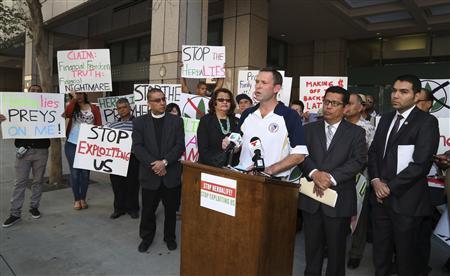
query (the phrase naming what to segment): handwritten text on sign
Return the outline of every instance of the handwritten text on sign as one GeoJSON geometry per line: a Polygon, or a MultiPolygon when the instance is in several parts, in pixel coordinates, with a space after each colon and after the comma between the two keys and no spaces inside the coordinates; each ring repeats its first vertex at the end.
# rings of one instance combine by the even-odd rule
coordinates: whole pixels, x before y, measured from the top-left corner
{"type": "Polygon", "coordinates": [[[58,74],[60,93],[69,93],[70,91],[83,92],[101,92],[112,91],[111,70],[109,49],[86,49],[82,50],[57,51],[58,69],[58,74]]]}
{"type": "Polygon", "coordinates": [[[162,90],[165,95],[166,99],[166,103],[168,104],[173,102],[178,104],[180,102],[180,98],[182,93],[180,84],[134,84],[134,100],[135,106],[134,115],[137,117],[148,113],[148,109],[147,96],[148,92],[153,88],[158,88],[162,90]]]}
{"type": "Polygon", "coordinates": [[[182,160],[192,161],[193,162],[197,162],[199,153],[198,152],[197,135],[197,131],[199,123],[200,120],[196,119],[183,117],[184,124],[185,138],[185,147],[186,149],[182,157],[182,160]]]}
{"type": "Polygon", "coordinates": [[[183,61],[182,76],[184,78],[225,78],[225,70],[224,66],[225,62],[225,46],[205,46],[183,45],[182,48],[182,63],[183,61]]]}
{"type": "Polygon", "coordinates": [[[1,123],[3,139],[18,138],[58,138],[65,137],[65,121],[61,115],[64,111],[64,95],[53,93],[25,93],[21,92],[15,93],[2,92],[0,100],[1,105],[0,109],[0,113],[6,116],[6,121],[1,123]]]}
{"type": "Polygon", "coordinates": [[[116,102],[121,98],[126,98],[129,102],[132,114],[135,115],[134,113],[135,109],[134,100],[134,95],[132,94],[128,94],[130,95],[116,96],[100,98],[98,100],[98,105],[100,109],[102,120],[102,124],[110,123],[115,121],[120,118],[116,106],[116,102]]]}
{"type": "Polygon", "coordinates": [[[105,173],[125,176],[127,175],[128,167],[131,151],[132,140],[130,131],[120,130],[102,127],[86,124],[82,124],[80,130],[74,163],[75,168],[85,169],[105,173]]]}
{"type": "Polygon", "coordinates": [[[209,98],[207,97],[199,96],[181,92],[181,85],[177,84],[134,84],[134,94],[135,108],[134,112],[135,116],[140,116],[148,113],[147,95],[149,90],[154,87],[159,88],[163,91],[166,97],[166,104],[175,103],[180,107],[183,117],[194,118],[198,119],[205,115],[208,109],[209,98]]]}
{"type": "Polygon", "coordinates": [[[201,173],[200,192],[200,206],[220,212],[231,216],[235,216],[236,207],[237,181],[233,179],[226,178],[213,175],[205,173],[201,173]]]}
{"type": "Polygon", "coordinates": [[[304,111],[313,112],[317,112],[321,108],[322,108],[325,91],[328,87],[333,86],[339,86],[347,89],[347,77],[320,76],[307,76],[303,77],[300,77],[300,84],[299,99],[304,102],[305,107],[304,111]]]}

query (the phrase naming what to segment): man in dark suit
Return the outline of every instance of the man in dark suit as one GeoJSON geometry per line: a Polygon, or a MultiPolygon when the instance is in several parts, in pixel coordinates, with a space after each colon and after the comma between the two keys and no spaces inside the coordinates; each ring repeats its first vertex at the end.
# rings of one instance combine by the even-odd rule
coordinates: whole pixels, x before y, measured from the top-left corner
{"type": "Polygon", "coordinates": [[[136,118],[133,122],[133,149],[136,156],[140,163],[139,172],[139,179],[142,190],[142,212],[140,226],[140,237],[143,239],[138,248],[138,252],[146,252],[153,241],[156,229],[156,221],[155,212],[161,199],[163,203],[165,215],[164,228],[164,240],[167,244],[168,250],[175,250],[177,246],[175,234],[177,201],[181,182],[181,172],[182,168],[179,160],[185,150],[184,131],[183,120],[179,117],[165,112],[166,104],[165,94],[159,89],[153,88],[148,93],[147,98],[150,109],[148,114],[136,118]]]}
{"type": "Polygon", "coordinates": [[[334,208],[323,204],[302,194],[300,196],[300,208],[303,212],[304,220],[306,265],[305,275],[321,275],[325,245],[327,245],[328,262],[326,275],[345,275],[346,236],[349,234],[351,216],[356,215],[356,176],[362,169],[366,162],[367,149],[364,129],[343,119],[345,108],[349,101],[349,93],[343,88],[336,86],[327,88],[323,102],[323,110],[324,120],[313,122],[305,126],[306,134],[306,143],[309,154],[301,166],[304,174],[314,181],[314,193],[321,197],[326,189],[333,189],[339,194],[334,208]]]}
{"type": "Polygon", "coordinates": [[[391,102],[395,111],[385,114],[381,118],[369,151],[369,175],[373,191],[370,196],[370,202],[372,207],[373,229],[373,252],[376,275],[387,275],[392,261],[393,250],[395,249],[398,274],[408,276],[419,275],[420,269],[419,250],[418,246],[420,225],[425,217],[431,215],[432,209],[429,190],[426,178],[432,164],[432,157],[437,151],[439,139],[439,132],[437,119],[414,106],[421,88],[421,81],[414,75],[405,75],[397,78],[394,83],[391,95],[391,102]]]}

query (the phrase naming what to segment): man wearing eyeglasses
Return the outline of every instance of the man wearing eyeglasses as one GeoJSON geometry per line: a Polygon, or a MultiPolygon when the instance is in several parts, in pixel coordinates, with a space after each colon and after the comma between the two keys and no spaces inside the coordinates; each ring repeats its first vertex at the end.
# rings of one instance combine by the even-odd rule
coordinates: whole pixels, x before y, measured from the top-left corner
{"type": "Polygon", "coordinates": [[[419,245],[418,233],[425,217],[432,215],[432,207],[427,180],[427,176],[432,164],[432,157],[437,151],[439,140],[439,131],[437,119],[429,114],[418,109],[415,105],[421,89],[421,83],[417,76],[409,75],[396,77],[391,94],[391,101],[394,111],[383,115],[380,120],[368,156],[368,167],[372,190],[369,200],[371,205],[373,224],[373,250],[375,270],[376,275],[387,275],[390,267],[394,249],[396,256],[398,275],[419,275],[423,269],[423,256],[417,252],[423,249],[419,245]]]}
{"type": "Polygon", "coordinates": [[[314,193],[321,198],[326,189],[334,189],[338,195],[335,207],[330,207],[302,194],[300,196],[300,208],[303,212],[304,222],[306,266],[304,275],[321,275],[325,248],[327,247],[328,263],[325,275],[345,275],[346,237],[349,233],[351,216],[356,215],[356,176],[365,165],[367,153],[365,135],[365,131],[360,127],[344,120],[344,111],[349,102],[349,93],[345,89],[338,86],[332,86],[327,89],[323,101],[323,120],[313,122],[305,126],[306,143],[309,154],[301,166],[304,175],[314,182],[314,193]]]}
{"type": "Polygon", "coordinates": [[[175,250],[177,246],[175,233],[176,225],[176,213],[179,191],[181,183],[181,164],[179,160],[185,150],[184,131],[183,120],[179,117],[169,113],[165,113],[166,105],[166,101],[165,94],[158,88],[154,88],[149,91],[147,96],[148,104],[150,109],[148,114],[136,118],[133,122],[133,150],[140,163],[139,172],[139,179],[142,190],[142,211],[140,225],[140,236],[142,240],[138,248],[138,252],[146,252],[152,243],[156,230],[156,221],[155,212],[161,199],[163,203],[165,217],[164,226],[164,240],[169,250],[175,250]]]}

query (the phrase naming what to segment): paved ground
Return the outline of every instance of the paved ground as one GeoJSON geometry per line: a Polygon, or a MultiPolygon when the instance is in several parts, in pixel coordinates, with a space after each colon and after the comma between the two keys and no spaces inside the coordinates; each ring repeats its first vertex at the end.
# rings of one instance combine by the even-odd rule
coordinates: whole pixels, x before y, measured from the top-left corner
{"type": "MultiPolygon", "coordinates": [[[[179,275],[180,251],[168,251],[162,239],[162,210],[158,208],[158,227],[155,239],[147,254],[137,253],[137,247],[140,240],[138,236],[138,220],[133,220],[128,215],[115,220],[108,219],[112,209],[112,193],[108,177],[104,175],[93,173],[90,177],[99,183],[89,186],[88,197],[89,209],[80,211],[73,210],[72,193],[70,189],[62,189],[43,193],[41,204],[42,217],[37,220],[32,219],[28,211],[29,190],[27,190],[27,198],[23,208],[22,221],[10,228],[0,228],[0,275],[139,275],[179,275]]],[[[14,177],[13,142],[8,140],[0,140],[0,219],[2,223],[9,214],[9,203],[14,177]]],[[[447,256],[446,249],[437,241],[433,240],[431,262],[433,269],[432,275],[444,275],[440,269],[447,256]]],[[[302,275],[305,267],[303,234],[297,234],[296,241],[294,267],[294,275],[302,275]]],[[[347,275],[373,275],[373,268],[371,262],[371,246],[368,244],[360,269],[353,271],[347,271],[347,275]]],[[[67,161],[63,157],[64,170],[67,174],[67,161]]],[[[178,221],[177,230],[178,241],[181,225],[178,221]]]]}

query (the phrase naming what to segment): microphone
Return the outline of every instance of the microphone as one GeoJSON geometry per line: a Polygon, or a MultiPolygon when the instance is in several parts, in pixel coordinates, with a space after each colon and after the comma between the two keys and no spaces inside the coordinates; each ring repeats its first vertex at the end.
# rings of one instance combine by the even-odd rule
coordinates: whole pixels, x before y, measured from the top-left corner
{"type": "Polygon", "coordinates": [[[225,150],[226,153],[228,153],[228,159],[227,166],[231,166],[232,161],[233,157],[233,151],[236,146],[239,147],[242,143],[242,138],[240,134],[238,133],[231,133],[228,138],[228,139],[230,142],[225,150]]]}
{"type": "Polygon", "coordinates": [[[264,171],[265,167],[264,162],[262,155],[263,149],[262,151],[262,146],[261,141],[258,137],[254,137],[250,139],[249,147],[250,149],[253,154],[252,161],[254,162],[254,166],[253,170],[258,171],[264,171]]]}

